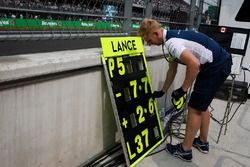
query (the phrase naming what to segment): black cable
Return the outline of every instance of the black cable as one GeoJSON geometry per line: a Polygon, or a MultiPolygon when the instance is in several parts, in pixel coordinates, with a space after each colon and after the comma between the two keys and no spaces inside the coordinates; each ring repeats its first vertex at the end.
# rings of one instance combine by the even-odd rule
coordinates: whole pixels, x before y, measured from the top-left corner
{"type": "MultiPolygon", "coordinates": [[[[170,142],[168,143],[172,143],[172,135],[173,137],[172,124],[173,122],[169,120],[169,121],[166,126],[166,129],[163,130],[166,132],[170,132],[163,135],[165,135],[163,142],[165,142],[167,138],[170,138],[170,142]]],[[[147,155],[148,156],[146,157],[151,156],[160,152],[164,151],[166,149],[164,148],[157,151],[153,152],[152,153],[147,155]]]]}
{"type": "Polygon", "coordinates": [[[147,155],[147,157],[150,156],[154,155],[161,152],[165,150],[165,148],[162,149],[154,152],[152,152],[152,153],[147,155]]]}
{"type": "MultiPolygon", "coordinates": [[[[247,68],[242,66],[241,68],[243,69],[244,73],[244,78],[245,78],[245,71],[246,71],[250,72],[250,70],[247,68]]],[[[249,83],[248,86],[246,90],[248,92],[250,85],[249,83]]],[[[245,79],[244,79],[244,80],[245,80],[245,79]]]]}
{"type": "Polygon", "coordinates": [[[120,161],[120,163],[123,158],[124,161],[122,162],[125,162],[124,154],[122,153],[115,156],[115,157],[107,161],[100,165],[100,167],[114,167],[116,165],[120,165],[118,164],[116,163],[120,161]]]}
{"type": "MultiPolygon", "coordinates": [[[[151,153],[146,156],[146,157],[151,156],[165,150],[165,148],[164,148],[162,149],[161,149],[157,151],[151,153]]],[[[165,135],[164,139],[162,143],[164,143],[166,140],[170,135],[168,134],[163,134],[165,135]]],[[[165,126],[169,128],[167,129],[171,129],[169,127],[169,123],[165,126]]],[[[172,140],[171,138],[170,140],[172,140]]],[[[158,145],[158,147],[159,147],[159,146],[158,145]]]]}
{"type": "Polygon", "coordinates": [[[121,143],[116,143],[116,145],[112,147],[106,151],[105,151],[88,162],[81,165],[78,167],[93,167],[97,165],[99,163],[104,160],[111,155],[117,151],[121,149],[121,143]]]}
{"type": "Polygon", "coordinates": [[[179,139],[184,139],[185,135],[185,133],[180,132],[186,129],[182,129],[181,126],[182,123],[184,118],[184,112],[182,112],[177,118],[172,121],[172,128],[171,126],[172,131],[172,135],[179,139]]]}
{"type": "Polygon", "coordinates": [[[162,47],[163,55],[167,62],[169,62],[169,61],[165,53],[164,48],[164,44],[162,44],[162,47]]]}
{"type": "MultiPolygon", "coordinates": [[[[213,117],[213,115],[210,115],[210,116],[212,119],[213,120],[219,124],[220,125],[226,125],[227,124],[232,121],[233,118],[238,110],[242,104],[244,104],[242,101],[235,110],[231,117],[229,118],[227,122],[225,122],[222,124],[222,122],[220,122],[224,120],[222,120],[220,121],[213,117]]],[[[229,109],[230,112],[227,114],[226,118],[229,117],[229,114],[231,111],[232,108],[230,106],[230,111],[229,109]]]]}
{"type": "Polygon", "coordinates": [[[226,123],[228,123],[232,120],[240,106],[245,103],[241,102],[236,109],[231,117],[226,123]]]}
{"type": "Polygon", "coordinates": [[[211,112],[210,110],[210,114],[211,113],[215,110],[214,109],[211,105],[210,103],[211,112]]]}
{"type": "Polygon", "coordinates": [[[245,71],[246,71],[250,72],[250,70],[247,68],[242,66],[241,68],[245,71]]]}
{"type": "Polygon", "coordinates": [[[212,114],[209,116],[213,119],[212,120],[216,122],[220,125],[221,125],[221,122],[219,121],[215,118],[214,118],[212,114]]]}
{"type": "Polygon", "coordinates": [[[126,164],[125,159],[119,159],[121,160],[117,160],[117,162],[111,165],[113,166],[110,167],[117,167],[123,164],[125,165],[126,164]]]}

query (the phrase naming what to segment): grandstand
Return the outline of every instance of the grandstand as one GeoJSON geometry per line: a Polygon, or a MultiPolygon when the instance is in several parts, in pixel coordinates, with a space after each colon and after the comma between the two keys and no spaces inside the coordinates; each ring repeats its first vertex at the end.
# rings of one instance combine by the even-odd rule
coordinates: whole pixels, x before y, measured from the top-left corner
{"type": "Polygon", "coordinates": [[[87,29],[94,28],[92,29],[109,28],[116,29],[122,27],[119,25],[121,21],[120,21],[118,16],[122,16],[121,2],[117,1],[98,1],[100,0],[92,1],[55,1],[51,2],[51,1],[34,0],[26,1],[16,0],[12,1],[8,0],[0,0],[1,12],[0,14],[2,22],[1,30],[21,30],[25,29],[34,30],[59,29],[75,30],[76,29],[87,29]],[[98,24],[92,28],[93,22],[102,22],[108,20],[105,18],[110,17],[105,14],[105,6],[116,6],[117,11],[112,16],[112,23],[119,22],[119,24],[113,24],[109,23],[106,25],[101,26],[98,24]],[[91,23],[85,23],[87,22],[91,21],[91,23]],[[116,20],[114,17],[117,17],[116,20]],[[21,24],[14,24],[19,23],[21,24]]]}
{"type": "MultiPolygon", "coordinates": [[[[123,32],[123,27],[126,20],[124,9],[125,9],[125,0],[93,0],[89,1],[85,0],[30,0],[0,0],[0,29],[3,31],[58,31],[68,31],[95,32],[102,32],[115,33],[123,32]]],[[[146,9],[150,3],[152,6],[152,18],[159,20],[165,27],[171,28],[184,29],[188,27],[188,14],[190,10],[190,5],[183,0],[133,0],[131,21],[130,26],[131,30],[136,30],[139,26],[140,21],[145,17],[146,9]]]]}

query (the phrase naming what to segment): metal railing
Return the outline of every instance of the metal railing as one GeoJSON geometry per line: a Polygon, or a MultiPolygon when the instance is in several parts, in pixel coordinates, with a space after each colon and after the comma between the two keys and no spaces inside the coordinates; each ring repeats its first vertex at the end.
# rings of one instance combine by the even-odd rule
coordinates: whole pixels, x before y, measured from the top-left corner
{"type": "Polygon", "coordinates": [[[215,0],[211,1],[207,0],[200,0],[199,2],[199,6],[197,16],[197,27],[201,24],[218,25],[219,17],[219,9],[221,1],[222,0],[215,0]]]}

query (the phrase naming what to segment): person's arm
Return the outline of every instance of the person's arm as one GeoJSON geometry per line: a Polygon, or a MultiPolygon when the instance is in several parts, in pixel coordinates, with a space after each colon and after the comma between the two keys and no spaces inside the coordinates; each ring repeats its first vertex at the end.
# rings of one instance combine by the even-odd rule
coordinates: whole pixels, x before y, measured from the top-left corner
{"type": "Polygon", "coordinates": [[[162,91],[165,93],[166,93],[173,81],[175,77],[177,71],[178,63],[174,62],[169,62],[169,68],[167,72],[165,81],[163,87],[162,91]]]}
{"type": "Polygon", "coordinates": [[[180,60],[182,63],[186,65],[186,75],[183,83],[182,86],[183,91],[187,92],[188,88],[191,87],[192,84],[194,80],[195,80],[198,73],[199,72],[200,64],[199,60],[187,49],[184,49],[182,53],[181,52],[180,60]]]}

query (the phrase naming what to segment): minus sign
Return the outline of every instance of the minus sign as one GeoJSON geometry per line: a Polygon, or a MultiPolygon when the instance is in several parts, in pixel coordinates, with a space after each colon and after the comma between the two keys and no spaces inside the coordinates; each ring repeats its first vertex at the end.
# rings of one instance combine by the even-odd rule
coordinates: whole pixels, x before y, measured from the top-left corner
{"type": "Polygon", "coordinates": [[[120,97],[121,95],[121,93],[117,93],[116,96],[116,97],[120,97]]]}

